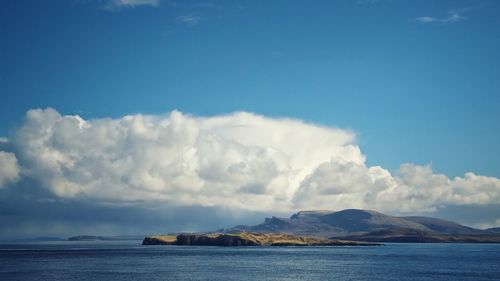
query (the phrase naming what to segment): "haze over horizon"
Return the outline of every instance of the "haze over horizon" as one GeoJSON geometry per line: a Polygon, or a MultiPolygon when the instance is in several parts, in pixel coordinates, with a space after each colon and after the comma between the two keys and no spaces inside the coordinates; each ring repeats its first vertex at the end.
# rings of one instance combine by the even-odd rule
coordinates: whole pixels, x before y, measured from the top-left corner
{"type": "Polygon", "coordinates": [[[469,1],[319,1],[313,4],[300,1],[168,1],[164,0],[42,1],[27,0],[0,2],[0,95],[0,239],[46,235],[65,236],[80,234],[135,234],[218,229],[244,223],[259,223],[266,215],[288,216],[300,210],[361,208],[397,215],[422,215],[438,217],[481,228],[500,226],[500,92],[499,20],[500,3],[469,1]]]}

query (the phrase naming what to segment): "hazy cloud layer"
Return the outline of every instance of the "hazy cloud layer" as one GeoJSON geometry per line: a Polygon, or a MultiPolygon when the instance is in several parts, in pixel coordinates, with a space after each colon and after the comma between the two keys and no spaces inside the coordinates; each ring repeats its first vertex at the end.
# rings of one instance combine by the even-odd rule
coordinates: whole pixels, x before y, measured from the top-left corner
{"type": "Polygon", "coordinates": [[[416,21],[423,24],[432,23],[444,23],[442,24],[448,23],[452,23],[460,21],[467,19],[467,18],[457,13],[453,13],[446,17],[442,18],[431,17],[429,16],[418,17],[414,20],[416,21]]]}
{"type": "Polygon", "coordinates": [[[200,21],[202,19],[198,16],[192,15],[183,15],[175,18],[175,22],[178,23],[183,24],[187,26],[193,26],[197,25],[200,21]]]}
{"type": "Polygon", "coordinates": [[[427,16],[423,16],[415,18],[414,20],[419,23],[424,24],[436,23],[445,24],[454,23],[462,21],[469,19],[468,18],[467,14],[476,10],[484,8],[489,5],[484,3],[480,3],[479,5],[470,7],[450,9],[447,13],[447,15],[442,17],[427,16]]]}
{"type": "MultiPolygon", "coordinates": [[[[175,111],[165,115],[129,115],[121,118],[84,120],[78,116],[61,115],[53,109],[28,111],[23,123],[8,140],[2,139],[4,151],[0,151],[0,187],[16,194],[30,191],[35,201],[52,202],[63,200],[74,202],[88,202],[103,206],[125,206],[143,209],[153,206],[168,208],[207,208],[247,212],[287,213],[300,209],[321,209],[366,208],[395,213],[413,213],[432,212],[447,206],[493,206],[500,201],[500,182],[498,178],[481,176],[470,173],[453,179],[433,172],[430,166],[403,164],[394,174],[379,166],[368,167],[352,131],[309,124],[299,120],[283,118],[271,118],[243,112],[211,117],[195,117],[175,111]],[[45,196],[34,195],[37,191],[45,196]]],[[[9,195],[4,194],[0,199],[7,200],[9,195]]]]}
{"type": "Polygon", "coordinates": [[[104,3],[103,8],[107,9],[112,11],[117,10],[124,8],[133,8],[139,6],[150,6],[155,7],[159,6],[160,2],[160,0],[109,0],[104,3]]]}

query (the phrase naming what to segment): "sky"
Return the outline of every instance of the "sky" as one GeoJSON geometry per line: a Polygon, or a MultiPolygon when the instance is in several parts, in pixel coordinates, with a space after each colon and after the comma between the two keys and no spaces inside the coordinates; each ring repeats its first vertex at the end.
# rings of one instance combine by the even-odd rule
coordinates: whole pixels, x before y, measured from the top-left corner
{"type": "Polygon", "coordinates": [[[78,0],[62,1],[9,0],[0,2],[0,223],[0,238],[43,235],[122,234],[213,229],[243,223],[259,223],[265,216],[290,214],[305,209],[367,208],[394,214],[422,214],[450,219],[476,227],[500,226],[500,51],[500,3],[496,1],[449,0],[435,1],[371,0],[305,1],[180,1],[154,0],[78,0]]]}

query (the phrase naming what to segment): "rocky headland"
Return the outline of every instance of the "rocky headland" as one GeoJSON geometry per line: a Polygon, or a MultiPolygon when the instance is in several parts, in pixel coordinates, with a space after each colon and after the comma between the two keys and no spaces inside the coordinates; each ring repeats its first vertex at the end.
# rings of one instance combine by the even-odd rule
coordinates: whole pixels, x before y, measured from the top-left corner
{"type": "Polygon", "coordinates": [[[176,236],[172,235],[168,235],[148,236],[144,238],[143,245],[183,245],[206,246],[370,246],[381,245],[374,243],[360,242],[332,239],[328,239],[305,236],[299,236],[277,233],[262,233],[241,232],[237,233],[226,234],[220,233],[184,233],[176,236]]]}

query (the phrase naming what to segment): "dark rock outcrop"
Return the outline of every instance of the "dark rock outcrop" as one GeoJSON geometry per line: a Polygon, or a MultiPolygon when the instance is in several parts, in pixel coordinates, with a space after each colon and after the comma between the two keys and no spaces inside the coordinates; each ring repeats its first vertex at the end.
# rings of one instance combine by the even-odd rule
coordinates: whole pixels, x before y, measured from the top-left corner
{"type": "Polygon", "coordinates": [[[259,244],[255,241],[245,239],[238,235],[220,234],[181,234],[177,236],[177,245],[193,245],[216,246],[258,246],[259,244]]]}

